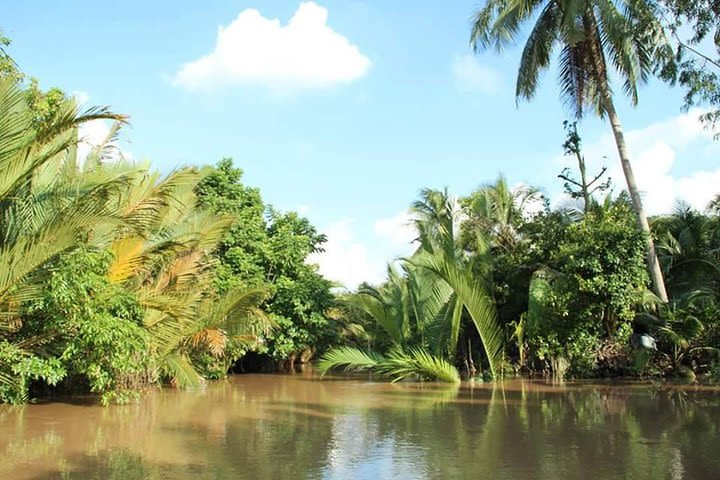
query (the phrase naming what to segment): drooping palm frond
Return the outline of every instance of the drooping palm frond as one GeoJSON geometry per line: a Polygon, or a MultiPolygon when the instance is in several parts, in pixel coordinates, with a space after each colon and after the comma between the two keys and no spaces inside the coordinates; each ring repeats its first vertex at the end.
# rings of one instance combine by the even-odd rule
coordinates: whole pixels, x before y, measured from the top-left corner
{"type": "Polygon", "coordinates": [[[113,119],[124,120],[122,116],[114,114],[106,108],[98,108],[80,113],[72,102],[66,102],[59,106],[55,116],[39,125],[34,122],[33,114],[27,102],[26,96],[17,83],[7,78],[1,78],[0,83],[0,172],[0,198],[5,198],[14,194],[27,185],[35,172],[46,163],[56,159],[63,153],[72,149],[77,143],[77,127],[86,122],[102,119],[113,119]]]}
{"type": "Polygon", "coordinates": [[[703,331],[704,326],[698,318],[692,315],[688,315],[681,318],[673,318],[664,325],[658,328],[659,337],[668,342],[677,348],[682,350],[686,349],[690,346],[690,342],[703,331]]]}
{"type": "Polygon", "coordinates": [[[397,349],[390,352],[385,360],[379,364],[376,368],[378,372],[387,377],[392,378],[394,382],[406,379],[412,377],[416,377],[425,380],[453,383],[457,383],[461,380],[457,369],[449,362],[441,357],[434,356],[425,350],[417,348],[412,348],[405,351],[397,349]]]}
{"type": "Polygon", "coordinates": [[[269,290],[265,287],[255,287],[253,288],[236,288],[227,292],[219,298],[211,297],[205,300],[199,310],[206,328],[223,328],[230,336],[255,335],[267,335],[275,326],[273,320],[259,308],[260,304],[269,297],[269,290]]]}
{"type": "Polygon", "coordinates": [[[190,320],[197,319],[197,311],[202,301],[202,292],[198,291],[186,291],[182,292],[170,291],[159,291],[155,289],[147,287],[142,287],[135,291],[140,305],[144,308],[146,313],[143,322],[144,328],[153,329],[169,318],[190,320]]]}
{"type": "Polygon", "coordinates": [[[10,390],[13,394],[7,397],[18,403],[27,403],[29,400],[29,393],[27,388],[25,388],[24,379],[12,372],[9,365],[4,365],[0,364],[0,387],[10,390]]]}
{"type": "Polygon", "coordinates": [[[204,379],[195,369],[187,358],[181,354],[177,353],[165,356],[161,365],[161,374],[171,379],[172,383],[181,388],[198,388],[204,384],[204,379]]]}
{"type": "Polygon", "coordinates": [[[269,295],[267,288],[257,287],[255,288],[237,288],[228,292],[220,298],[210,297],[204,300],[197,311],[201,320],[196,331],[190,335],[188,341],[195,348],[206,346],[212,355],[219,357],[223,356],[229,340],[234,340],[249,346],[256,343],[276,326],[271,317],[258,307],[269,295]]]}
{"type": "Polygon", "coordinates": [[[146,231],[153,229],[159,230],[182,222],[187,215],[194,209],[196,199],[193,190],[204,175],[196,168],[180,168],[163,177],[156,173],[151,173],[144,169],[138,170],[136,166],[134,169],[140,174],[132,186],[123,195],[120,201],[124,205],[123,214],[130,223],[139,227],[146,231]]]}
{"type": "Polygon", "coordinates": [[[147,243],[144,238],[136,236],[129,236],[116,239],[110,246],[109,250],[113,253],[113,260],[108,269],[107,277],[112,282],[122,282],[138,274],[139,271],[145,267],[147,261],[145,248],[147,243]]]}
{"type": "Polygon", "coordinates": [[[406,273],[409,302],[418,334],[423,338],[426,338],[426,330],[432,323],[436,321],[441,311],[448,303],[453,294],[452,289],[448,284],[438,277],[425,269],[415,267],[413,264],[406,262],[403,267],[406,273]]]}
{"type": "Polygon", "coordinates": [[[387,334],[395,344],[403,344],[404,340],[402,319],[402,313],[384,301],[377,290],[366,289],[354,295],[348,297],[346,301],[368,314],[387,334]]]}
{"type": "Polygon", "coordinates": [[[224,330],[217,328],[213,329],[209,328],[203,328],[203,329],[193,334],[188,340],[189,344],[195,349],[203,347],[207,348],[211,355],[215,357],[221,357],[225,354],[225,350],[228,344],[228,338],[227,334],[224,330]]]}
{"type": "Polygon", "coordinates": [[[557,27],[562,17],[560,10],[555,2],[548,2],[540,14],[539,18],[529,36],[522,53],[516,83],[516,97],[530,99],[534,96],[538,86],[540,73],[549,67],[553,48],[557,39],[558,31],[557,27]]]}
{"type": "MultiPolygon", "coordinates": [[[[454,292],[450,289],[450,294],[444,298],[446,303],[441,304],[438,309],[431,309],[434,313],[428,322],[423,332],[423,336],[424,340],[423,344],[432,353],[439,356],[446,355],[450,358],[454,358],[461,330],[462,323],[461,323],[464,306],[458,299],[454,292]]],[[[441,282],[450,288],[443,280],[438,277],[438,283],[441,282]]],[[[429,310],[426,314],[430,314],[429,310]]]]}
{"type": "Polygon", "coordinates": [[[484,290],[468,269],[464,269],[454,261],[441,254],[425,256],[417,265],[432,271],[448,283],[467,310],[477,330],[486,353],[492,375],[501,375],[501,367],[504,341],[502,332],[497,321],[497,314],[494,301],[484,290]]]}
{"type": "Polygon", "coordinates": [[[476,51],[481,49],[492,48],[499,51],[516,43],[518,35],[521,31],[522,23],[530,17],[541,2],[534,0],[509,1],[505,0],[489,0],[472,18],[471,44],[476,51]]]}
{"type": "Polygon", "coordinates": [[[316,366],[319,372],[323,375],[327,374],[330,370],[342,367],[345,371],[350,372],[369,370],[373,370],[381,363],[385,361],[385,357],[377,353],[370,351],[366,351],[353,347],[342,346],[331,350],[327,352],[321,357],[316,366]]]}
{"type": "Polygon", "coordinates": [[[412,377],[426,380],[455,383],[460,381],[459,373],[455,367],[446,360],[432,355],[423,349],[413,348],[406,350],[396,348],[392,350],[385,356],[371,351],[365,351],[352,347],[340,347],[332,350],[323,355],[317,365],[318,371],[323,375],[336,368],[343,368],[346,372],[372,371],[390,379],[395,382],[412,377]]]}

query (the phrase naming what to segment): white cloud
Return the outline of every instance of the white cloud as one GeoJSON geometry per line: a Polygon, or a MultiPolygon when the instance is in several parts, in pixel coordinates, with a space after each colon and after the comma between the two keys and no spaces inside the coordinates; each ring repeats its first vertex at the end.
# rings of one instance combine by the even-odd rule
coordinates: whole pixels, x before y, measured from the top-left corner
{"type": "MultiPolygon", "coordinates": [[[[111,133],[111,125],[109,121],[99,119],[82,123],[78,130],[78,136],[79,140],[77,154],[78,161],[82,164],[91,152],[96,148],[104,144],[111,133]]],[[[107,143],[104,154],[107,161],[116,161],[122,158],[128,160],[133,160],[132,154],[124,150],[121,150],[117,140],[114,139],[107,143]]]]}
{"type": "Polygon", "coordinates": [[[378,220],[373,224],[373,229],[376,235],[388,241],[394,247],[411,250],[411,244],[417,237],[417,233],[412,223],[413,219],[412,215],[408,212],[404,211],[393,217],[378,220]]]}
{"type": "Polygon", "coordinates": [[[312,2],[303,2],[286,25],[281,25],[280,20],[266,18],[256,9],[244,9],[228,27],[219,26],[215,49],[205,56],[182,65],[174,77],[174,83],[191,90],[209,91],[233,85],[255,85],[282,91],[325,87],[350,82],[364,76],[370,68],[371,62],[349,39],[327,26],[328,10],[312,2]]]}
{"type": "Polygon", "coordinates": [[[325,251],[310,256],[307,262],[318,264],[320,273],[329,279],[338,282],[348,289],[355,289],[362,281],[377,285],[386,279],[387,263],[399,258],[410,255],[417,247],[412,243],[417,235],[410,223],[412,218],[406,210],[392,217],[380,219],[372,223],[372,229],[360,227],[351,219],[344,219],[333,223],[326,228],[320,229],[328,238],[324,246],[325,251]],[[372,232],[368,235],[362,235],[362,232],[372,232]]]}
{"type": "Polygon", "coordinates": [[[385,259],[372,258],[367,247],[361,241],[357,239],[352,227],[354,221],[346,219],[334,223],[322,231],[327,237],[327,242],[323,245],[325,252],[312,254],[307,262],[317,264],[322,275],[331,280],[338,282],[348,289],[355,289],[361,282],[378,283],[382,282],[385,276],[385,259]]]}
{"type": "MultiPolygon", "coordinates": [[[[697,171],[684,175],[678,175],[673,173],[677,160],[690,155],[696,155],[699,147],[711,140],[712,135],[698,122],[699,110],[693,110],[684,114],[652,124],[643,128],[627,131],[626,138],[635,177],[643,199],[644,206],[649,214],[669,213],[678,200],[685,201],[699,210],[704,210],[711,199],[720,192],[720,169],[705,171],[697,171]]],[[[612,136],[608,134],[600,139],[584,146],[583,151],[590,166],[596,171],[603,165],[608,166],[608,173],[612,177],[616,192],[626,188],[625,179],[620,165],[615,144],[612,136]]],[[[564,158],[563,164],[570,165],[570,159],[564,158]]]]}
{"type": "Polygon", "coordinates": [[[455,87],[459,91],[465,93],[479,92],[482,93],[493,93],[499,90],[503,83],[503,79],[501,73],[490,66],[482,64],[474,55],[464,55],[455,57],[452,66],[452,75],[455,87]]]}
{"type": "Polygon", "coordinates": [[[302,204],[304,205],[299,205],[296,209],[297,213],[301,215],[307,215],[310,211],[311,210],[309,206],[302,204]]]}
{"type": "Polygon", "coordinates": [[[686,201],[691,205],[701,210],[707,207],[708,203],[716,197],[720,192],[720,168],[712,171],[707,171],[695,172],[688,176],[680,178],[676,181],[676,189],[678,196],[686,201]]]}
{"type": "Polygon", "coordinates": [[[84,105],[89,101],[90,97],[88,93],[84,91],[77,90],[72,92],[72,97],[74,97],[76,101],[79,106],[83,106],[84,105]]]}

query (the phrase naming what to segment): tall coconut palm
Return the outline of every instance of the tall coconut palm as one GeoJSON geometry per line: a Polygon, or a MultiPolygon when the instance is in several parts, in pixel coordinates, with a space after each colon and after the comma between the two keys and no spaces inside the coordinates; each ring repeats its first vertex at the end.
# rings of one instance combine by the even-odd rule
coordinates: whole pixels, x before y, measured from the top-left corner
{"type": "Polygon", "coordinates": [[[656,55],[669,49],[663,29],[657,18],[653,0],[544,0],[488,0],[484,7],[474,15],[470,42],[476,51],[491,48],[499,50],[512,45],[517,41],[524,24],[535,21],[521,54],[516,83],[516,98],[532,99],[538,87],[540,73],[549,68],[553,53],[559,49],[559,79],[563,98],[579,119],[588,107],[592,107],[599,116],[608,118],[612,129],[621,163],[640,229],[645,233],[648,268],[655,292],[664,301],[668,300],[649,225],[630,161],[624,134],[614,103],[610,79],[615,76],[623,80],[623,90],[635,105],[638,100],[638,86],[645,82],[652,72],[656,55]]]}

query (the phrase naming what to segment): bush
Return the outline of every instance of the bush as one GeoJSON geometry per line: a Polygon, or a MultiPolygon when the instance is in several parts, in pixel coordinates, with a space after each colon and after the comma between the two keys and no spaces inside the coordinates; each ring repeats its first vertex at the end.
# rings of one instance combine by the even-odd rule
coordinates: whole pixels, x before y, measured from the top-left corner
{"type": "Polygon", "coordinates": [[[133,294],[108,280],[105,274],[112,257],[109,253],[81,249],[62,256],[52,267],[43,299],[25,306],[23,326],[18,335],[27,338],[38,336],[50,338],[44,350],[55,353],[44,360],[30,356],[23,361],[28,365],[22,378],[40,380],[46,386],[54,387],[60,380],[66,379],[65,389],[71,391],[84,386],[92,392],[102,394],[104,402],[127,399],[148,380],[150,361],[147,331],[141,325],[142,309],[133,294]]]}

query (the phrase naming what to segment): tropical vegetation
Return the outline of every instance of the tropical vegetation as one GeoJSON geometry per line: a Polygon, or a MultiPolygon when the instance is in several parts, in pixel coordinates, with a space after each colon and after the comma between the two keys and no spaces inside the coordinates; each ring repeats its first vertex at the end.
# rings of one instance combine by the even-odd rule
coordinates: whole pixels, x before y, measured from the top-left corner
{"type": "Polygon", "coordinates": [[[649,218],[643,206],[615,103],[618,90],[638,105],[640,87],[654,75],[686,89],[686,107],[702,105],[702,119],[710,129],[717,127],[719,98],[717,2],[564,0],[528,1],[487,0],[472,19],[470,44],[479,52],[490,48],[501,51],[524,38],[515,91],[516,98],[533,99],[542,73],[557,59],[562,96],[574,119],[565,123],[567,138],[561,149],[578,165],[558,172],[568,201],[553,205],[538,187],[510,185],[503,175],[458,198],[446,190],[423,189],[409,208],[416,237],[412,254],[389,263],[385,282],[342,292],[308,260],[322,250],[326,237],[297,212],[282,212],[265,203],[258,189],[243,184],[243,172],[227,157],[212,167],[185,166],[166,173],[124,157],[117,136],[128,118],[105,107],[84,108],[58,88],[43,90],[37,80],[24,74],[7,52],[11,41],[0,34],[0,402],[21,403],[40,396],[93,392],[105,402],[133,400],[145,388],[160,385],[192,388],[233,371],[291,369],[314,359],[323,375],[334,369],[369,372],[395,381],[413,379],[458,382],[461,378],[491,379],[513,374],[571,376],[682,375],[720,380],[720,195],[701,212],[681,203],[669,214],[649,218]],[[610,122],[627,188],[615,192],[605,169],[590,173],[583,154],[579,122],[589,110],[610,122]],[[81,133],[88,122],[112,122],[108,138],[88,150],[81,133]]]}
{"type": "Polygon", "coordinates": [[[258,192],[240,184],[240,173],[227,158],[215,168],[182,167],[163,175],[146,165],[127,161],[117,147],[116,136],[126,118],[101,107],[81,111],[74,100],[57,89],[43,92],[36,81],[27,79],[6,56],[0,84],[0,296],[0,401],[19,403],[39,395],[90,392],[100,394],[104,402],[130,400],[144,387],[164,383],[185,387],[198,387],[205,379],[221,377],[248,351],[260,352],[282,364],[323,343],[333,332],[322,313],[332,300],[329,283],[303,260],[325,240],[306,220],[293,213],[283,214],[263,204],[258,192]],[[100,120],[115,122],[107,139],[84,156],[80,151],[82,124],[100,120]]]}
{"type": "MultiPolygon", "coordinates": [[[[718,286],[720,271],[720,218],[716,209],[702,213],[680,203],[672,214],[650,218],[670,299],[666,304],[651,291],[645,260],[644,235],[636,224],[630,197],[624,193],[599,197],[576,190],[575,199],[553,208],[537,189],[522,186],[513,188],[501,177],[456,201],[444,191],[425,190],[412,206],[418,238],[416,253],[389,266],[387,282],[379,286],[364,285],[342,298],[341,311],[336,315],[347,344],[327,352],[318,364],[322,373],[337,367],[351,371],[368,370],[396,380],[406,378],[414,371],[415,377],[455,382],[461,376],[486,379],[515,374],[583,377],[655,375],[714,376],[720,359],[718,286]]],[[[569,130],[569,140],[578,135],[575,129],[569,130]]]]}

